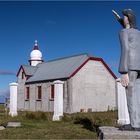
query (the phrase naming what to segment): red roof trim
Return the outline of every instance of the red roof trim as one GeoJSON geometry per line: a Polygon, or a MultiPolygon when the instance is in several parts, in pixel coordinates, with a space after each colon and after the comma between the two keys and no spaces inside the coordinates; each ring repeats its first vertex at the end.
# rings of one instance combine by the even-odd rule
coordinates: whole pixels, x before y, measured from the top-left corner
{"type": "Polygon", "coordinates": [[[16,76],[18,77],[19,74],[21,70],[22,69],[26,77],[26,74],[22,65],[21,65],[16,76]]]}
{"type": "Polygon", "coordinates": [[[69,79],[73,77],[86,63],[90,60],[101,61],[110,73],[114,78],[114,79],[118,79],[117,78],[110,68],[109,67],[104,61],[102,58],[90,57],[86,60],[86,61],[73,72],[69,77],[69,79]]]}
{"type": "Polygon", "coordinates": [[[117,78],[116,76],[109,67],[104,61],[102,58],[102,63],[103,63],[110,73],[114,78],[114,79],[118,79],[117,78]]]}
{"type": "Polygon", "coordinates": [[[69,79],[75,75],[86,63],[91,59],[89,57],[85,62],[74,71],[69,77],[69,79]]]}

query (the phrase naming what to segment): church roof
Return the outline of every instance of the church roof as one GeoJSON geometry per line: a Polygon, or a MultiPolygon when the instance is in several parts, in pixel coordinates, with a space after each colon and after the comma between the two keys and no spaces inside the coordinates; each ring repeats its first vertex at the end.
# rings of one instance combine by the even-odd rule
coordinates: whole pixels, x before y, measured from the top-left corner
{"type": "Polygon", "coordinates": [[[35,72],[37,69],[37,67],[28,65],[22,65],[24,70],[26,74],[27,75],[32,76],[35,72]]]}
{"type": "Polygon", "coordinates": [[[23,69],[24,72],[26,76],[32,76],[35,72],[37,69],[37,67],[28,65],[21,65],[21,66],[17,74],[17,77],[21,69],[23,69]]]}
{"type": "Polygon", "coordinates": [[[71,77],[83,66],[89,59],[93,59],[98,61],[102,61],[103,63],[107,68],[114,78],[116,79],[116,77],[109,67],[106,65],[102,58],[92,57],[87,54],[79,54],[81,55],[77,55],[69,57],[61,58],[45,62],[41,63],[36,66],[36,68],[34,67],[28,66],[28,67],[24,65],[25,71],[28,71],[28,73],[33,75],[33,76],[29,78],[26,82],[26,84],[31,83],[45,81],[47,81],[59,79],[66,79],[71,77]],[[29,68],[31,67],[31,69],[29,68]]]}

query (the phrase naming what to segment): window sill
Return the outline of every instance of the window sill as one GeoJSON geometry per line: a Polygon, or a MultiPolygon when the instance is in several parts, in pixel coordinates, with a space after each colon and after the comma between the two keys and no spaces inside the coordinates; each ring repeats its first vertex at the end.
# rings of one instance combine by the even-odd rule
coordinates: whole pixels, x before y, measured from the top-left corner
{"type": "Polygon", "coordinates": [[[54,101],[54,99],[49,99],[49,101],[54,101]]]}
{"type": "Polygon", "coordinates": [[[25,101],[29,101],[29,99],[25,99],[25,101]]]}
{"type": "Polygon", "coordinates": [[[42,101],[42,99],[36,99],[36,101],[42,101]]]}

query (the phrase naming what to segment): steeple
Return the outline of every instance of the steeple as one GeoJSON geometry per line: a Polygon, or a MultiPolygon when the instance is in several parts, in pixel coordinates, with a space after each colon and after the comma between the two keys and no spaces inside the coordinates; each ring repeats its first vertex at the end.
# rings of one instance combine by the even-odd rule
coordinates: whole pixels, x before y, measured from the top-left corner
{"type": "Polygon", "coordinates": [[[38,45],[37,39],[36,41],[35,39],[34,50],[39,50],[38,45]]]}
{"type": "Polygon", "coordinates": [[[38,47],[38,43],[36,39],[35,41],[34,48],[32,52],[30,54],[30,60],[29,61],[31,66],[36,66],[37,64],[42,62],[43,61],[42,58],[42,54],[39,49],[38,47]]]}

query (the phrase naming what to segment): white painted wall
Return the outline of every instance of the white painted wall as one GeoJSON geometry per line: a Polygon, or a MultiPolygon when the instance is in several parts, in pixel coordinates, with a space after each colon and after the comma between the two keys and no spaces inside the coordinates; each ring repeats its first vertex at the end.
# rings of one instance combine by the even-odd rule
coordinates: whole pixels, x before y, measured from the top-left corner
{"type": "Polygon", "coordinates": [[[107,111],[108,109],[113,110],[117,108],[116,89],[116,81],[109,72],[104,65],[99,61],[94,61],[92,60],[88,61],[72,79],[71,83],[72,85],[71,89],[72,99],[72,112],[79,112],[81,108],[87,110],[88,108],[92,108],[92,111],[107,111]]]}
{"type": "Polygon", "coordinates": [[[25,75],[23,80],[22,77],[22,73],[23,71],[22,68],[18,76],[18,86],[17,93],[18,91],[17,98],[17,102],[18,110],[24,110],[25,94],[25,83],[26,79],[25,75]]]}
{"type": "Polygon", "coordinates": [[[25,105],[26,109],[25,107],[26,110],[35,111],[41,111],[48,112],[46,111],[52,112],[54,109],[54,101],[50,100],[51,88],[51,86],[52,82],[45,82],[47,83],[31,84],[25,86],[31,87],[30,88],[30,96],[29,101],[25,101],[25,105]],[[42,99],[39,101],[37,100],[38,90],[37,86],[41,86],[42,88],[42,99]],[[29,104],[29,110],[27,107],[29,104]]]}

